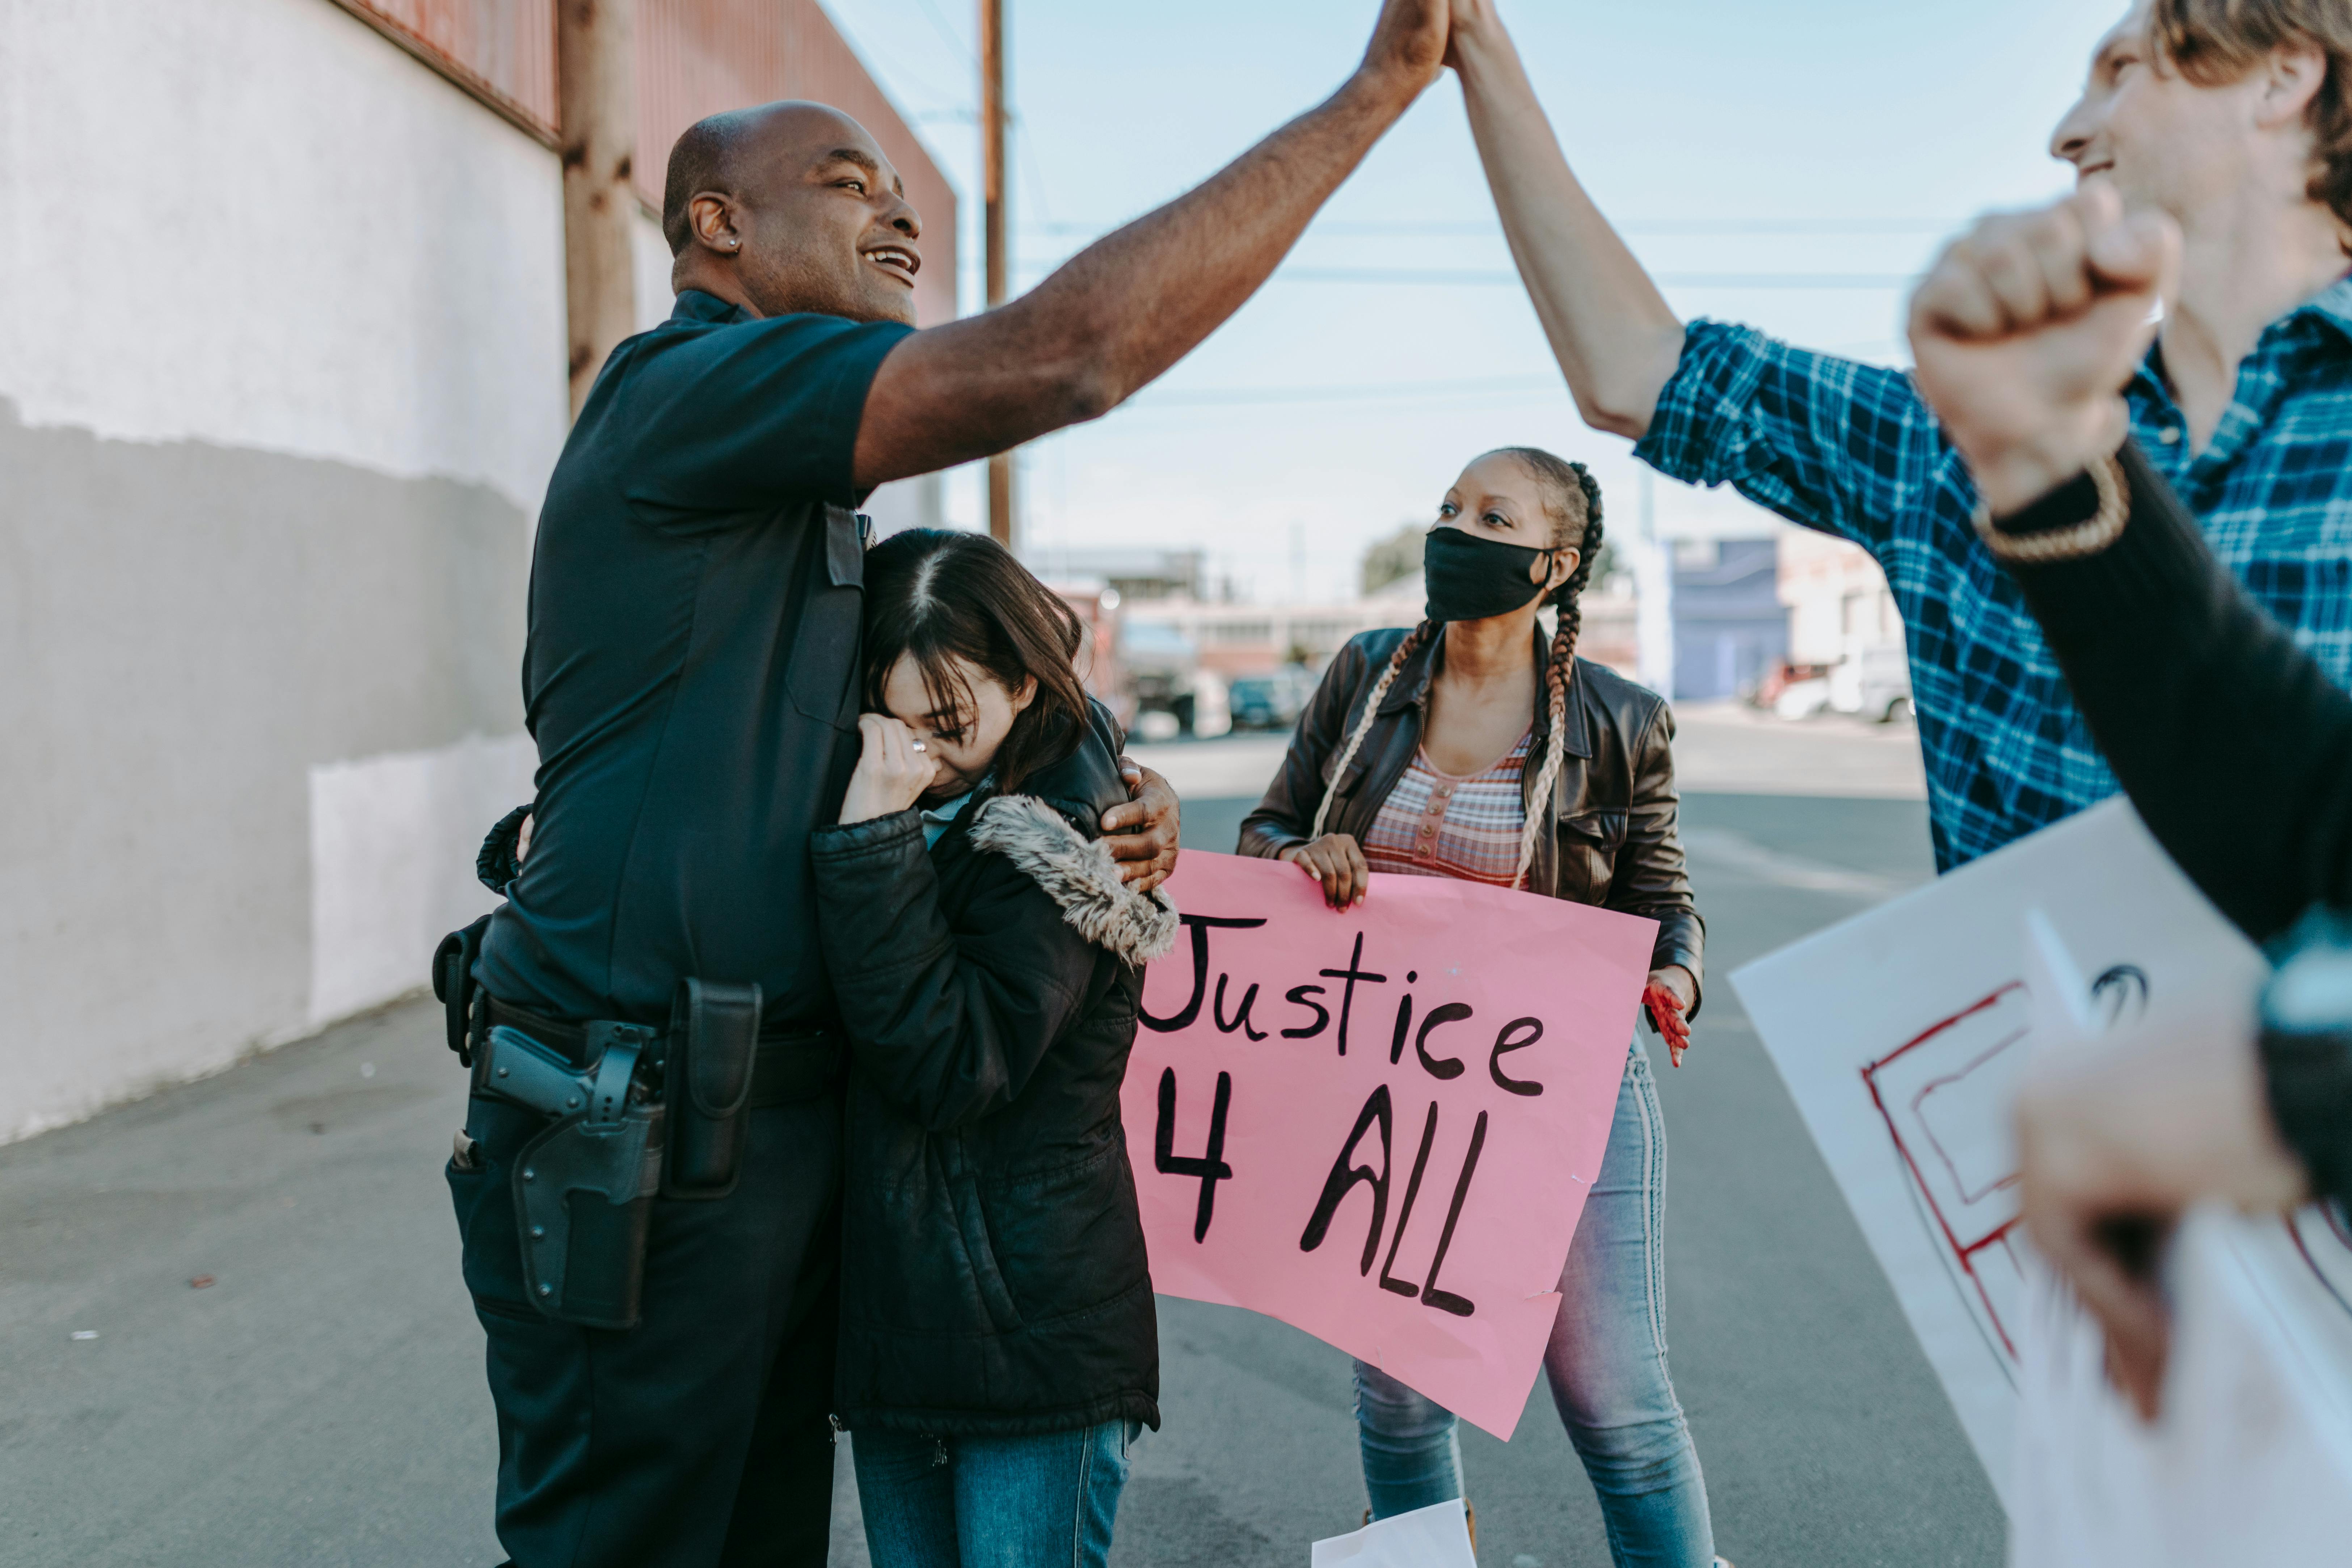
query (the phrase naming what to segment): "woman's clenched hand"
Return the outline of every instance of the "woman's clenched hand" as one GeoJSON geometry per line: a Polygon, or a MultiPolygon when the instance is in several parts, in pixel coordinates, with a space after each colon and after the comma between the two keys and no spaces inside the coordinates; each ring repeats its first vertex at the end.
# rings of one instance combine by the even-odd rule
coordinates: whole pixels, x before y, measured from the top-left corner
{"type": "Polygon", "coordinates": [[[844,826],[887,816],[911,808],[936,779],[938,764],[902,721],[892,716],[870,713],[859,717],[862,752],[849,783],[839,819],[844,826]]]}
{"type": "Polygon", "coordinates": [[[1337,911],[1362,902],[1368,895],[1370,870],[1358,841],[1349,834],[1330,833],[1306,844],[1281,850],[1278,858],[1299,866],[1308,875],[1322,882],[1328,905],[1337,911]]]}

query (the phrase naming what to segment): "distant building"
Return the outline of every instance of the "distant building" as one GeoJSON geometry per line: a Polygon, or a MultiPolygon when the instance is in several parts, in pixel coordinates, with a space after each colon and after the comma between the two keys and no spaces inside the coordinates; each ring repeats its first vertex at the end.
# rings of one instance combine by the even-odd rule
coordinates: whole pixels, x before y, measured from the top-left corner
{"type": "Polygon", "coordinates": [[[1582,657],[1606,666],[1631,679],[1639,679],[1638,603],[1633,575],[1618,572],[1604,582],[1589,586],[1581,599],[1578,652],[1582,657]]]}
{"type": "Polygon", "coordinates": [[[1039,576],[1051,584],[1108,587],[1129,602],[1182,598],[1197,600],[1206,597],[1206,551],[1198,548],[1024,546],[1020,549],[1021,559],[1039,576]]]}
{"type": "Polygon", "coordinates": [[[1170,626],[1183,635],[1196,649],[1200,668],[1225,679],[1268,674],[1286,664],[1299,663],[1318,670],[1353,637],[1370,629],[1416,625],[1421,614],[1420,600],[1384,595],[1353,601],[1297,605],[1205,603],[1188,597],[1128,602],[1123,612],[1133,622],[1170,626]]]}
{"type": "Polygon", "coordinates": [[[1790,614],[1779,596],[1778,537],[1737,539],[1684,539],[1673,543],[1672,603],[1675,646],[1675,700],[1712,701],[1749,693],[1788,658],[1790,614]]]}
{"type": "MultiPolygon", "coordinates": [[[[1187,597],[1126,602],[1121,613],[1129,620],[1171,626],[1197,648],[1200,668],[1228,679],[1267,674],[1286,664],[1300,664],[1319,671],[1349,640],[1367,630],[1416,626],[1424,615],[1424,581],[1418,573],[1372,595],[1347,602],[1208,604],[1187,597]]],[[[1621,574],[1583,595],[1578,652],[1632,677],[1635,667],[1635,605],[1630,581],[1621,574]]]]}
{"type": "Polygon", "coordinates": [[[1875,560],[1861,547],[1825,534],[1793,529],[1780,541],[1779,594],[1789,616],[1790,664],[1822,673],[1827,683],[1818,700],[1833,710],[1885,719],[1909,704],[1909,688],[1904,625],[1896,603],[1875,560]]]}
{"type": "Polygon", "coordinates": [[[1789,660],[1799,666],[1835,666],[1874,648],[1903,647],[1904,627],[1895,601],[1876,562],[1863,548],[1834,537],[1800,530],[1783,538],[1780,548],[1778,593],[1789,616],[1789,660]]]}

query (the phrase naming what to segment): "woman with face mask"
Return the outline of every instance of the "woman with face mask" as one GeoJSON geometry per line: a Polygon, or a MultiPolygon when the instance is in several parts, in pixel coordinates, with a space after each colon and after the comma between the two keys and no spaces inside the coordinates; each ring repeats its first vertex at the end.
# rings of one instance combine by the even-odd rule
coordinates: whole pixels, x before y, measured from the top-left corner
{"type": "MultiPolygon", "coordinates": [[[[1639,914],[1659,921],[1644,1007],[1679,1068],[1699,999],[1703,939],[1677,836],[1670,712],[1661,698],[1574,654],[1580,594],[1602,542],[1601,494],[1584,467],[1533,448],[1505,448],[1476,458],[1445,495],[1424,550],[1428,619],[1413,629],[1364,633],[1336,657],[1302,721],[1279,775],[1242,828],[1241,853],[1288,860],[1318,881],[1335,910],[1365,900],[1371,873],[1453,877],[1639,914]],[[1557,627],[1547,638],[1538,618],[1549,605],[1557,627]]],[[[1667,1373],[1662,1293],[1665,1140],[1648,1058],[1637,1038],[1630,1048],[1603,1163],[1585,1205],[1559,1285],[1562,1300],[1544,1361],[1557,1408],[1599,1497],[1615,1563],[1708,1568],[1716,1560],[1702,1471],[1667,1373]]],[[[1361,1458],[1372,1516],[1381,1519],[1464,1495],[1454,1415],[1360,1361],[1355,1369],[1361,1458]]]]}

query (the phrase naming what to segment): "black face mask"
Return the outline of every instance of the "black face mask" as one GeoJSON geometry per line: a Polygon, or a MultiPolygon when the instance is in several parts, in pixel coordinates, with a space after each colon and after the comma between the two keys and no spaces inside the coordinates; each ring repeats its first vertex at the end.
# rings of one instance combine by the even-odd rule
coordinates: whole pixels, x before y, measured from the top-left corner
{"type": "Polygon", "coordinates": [[[1429,619],[1443,622],[1478,620],[1508,614],[1528,607],[1544,591],[1530,576],[1537,560],[1555,554],[1555,550],[1518,546],[1472,535],[1461,527],[1445,526],[1433,529],[1426,538],[1423,563],[1429,619]]]}

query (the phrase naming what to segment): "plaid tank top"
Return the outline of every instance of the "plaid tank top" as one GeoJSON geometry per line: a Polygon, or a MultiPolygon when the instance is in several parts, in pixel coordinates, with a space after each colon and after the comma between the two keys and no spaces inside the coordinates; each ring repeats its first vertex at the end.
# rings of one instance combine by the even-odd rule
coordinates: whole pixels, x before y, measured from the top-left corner
{"type": "Polygon", "coordinates": [[[1532,725],[1504,758],[1477,773],[1459,778],[1440,773],[1420,751],[1381,805],[1361,847],[1370,870],[1463,879],[1507,888],[1516,880],[1526,819],[1521,781],[1532,742],[1532,725]]]}

